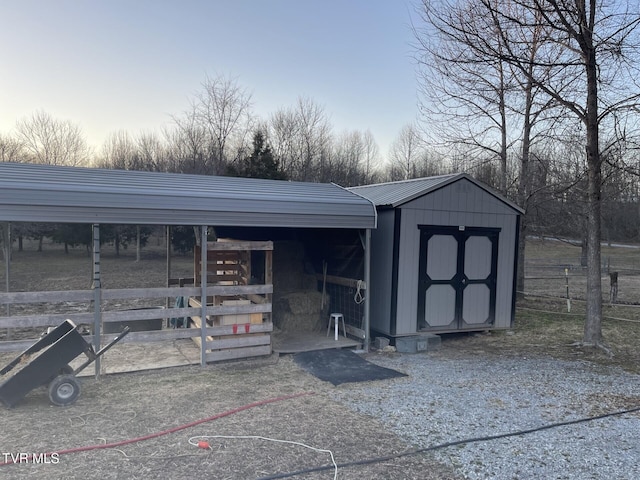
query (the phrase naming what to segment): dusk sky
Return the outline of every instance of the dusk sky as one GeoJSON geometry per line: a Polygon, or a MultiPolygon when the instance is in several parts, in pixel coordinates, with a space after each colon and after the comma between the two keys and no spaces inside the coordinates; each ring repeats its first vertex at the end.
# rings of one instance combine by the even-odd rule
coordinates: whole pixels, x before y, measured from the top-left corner
{"type": "Polygon", "coordinates": [[[324,107],[337,134],[344,130],[371,130],[384,157],[402,126],[416,119],[416,71],[412,56],[410,22],[414,13],[412,0],[110,0],[0,0],[0,134],[10,134],[17,121],[41,109],[58,119],[69,120],[81,126],[90,144],[98,148],[109,133],[123,129],[133,134],[159,130],[171,122],[170,115],[182,113],[206,76],[232,76],[253,95],[254,112],[265,119],[278,108],[293,106],[299,96],[307,96],[324,107]]]}

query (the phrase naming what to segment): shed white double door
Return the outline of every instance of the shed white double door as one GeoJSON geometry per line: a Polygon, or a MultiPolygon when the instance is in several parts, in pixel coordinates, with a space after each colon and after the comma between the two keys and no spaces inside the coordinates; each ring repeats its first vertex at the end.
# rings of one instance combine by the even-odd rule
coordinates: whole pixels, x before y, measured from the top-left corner
{"type": "Polygon", "coordinates": [[[420,226],[419,286],[418,297],[418,329],[425,331],[449,331],[481,329],[492,325],[495,317],[497,262],[499,229],[470,227],[420,226]]]}

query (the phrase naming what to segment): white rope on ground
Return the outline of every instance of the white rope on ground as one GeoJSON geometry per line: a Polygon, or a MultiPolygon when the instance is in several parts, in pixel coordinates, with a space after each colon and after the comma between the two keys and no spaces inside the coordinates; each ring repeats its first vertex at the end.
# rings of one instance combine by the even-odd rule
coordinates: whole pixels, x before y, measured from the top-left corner
{"type": "Polygon", "coordinates": [[[242,439],[261,440],[294,445],[303,447],[317,452],[329,454],[334,468],[334,480],[337,480],[338,467],[333,454],[331,450],[317,448],[299,442],[277,439],[254,435],[242,435],[238,436],[218,435],[202,435],[189,438],[189,445],[198,446],[198,441],[209,439],[242,439]]]}

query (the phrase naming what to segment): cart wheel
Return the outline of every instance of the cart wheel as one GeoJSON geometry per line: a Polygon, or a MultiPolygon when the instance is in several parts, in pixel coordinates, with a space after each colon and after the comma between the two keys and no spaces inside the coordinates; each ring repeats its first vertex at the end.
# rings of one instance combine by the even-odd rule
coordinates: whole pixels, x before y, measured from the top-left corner
{"type": "Polygon", "coordinates": [[[60,375],[66,375],[73,374],[74,370],[69,364],[63,366],[58,370],[57,374],[53,375],[46,383],[47,386],[51,384],[56,377],[60,375]]]}
{"type": "Polygon", "coordinates": [[[63,406],[71,404],[79,397],[81,389],[79,381],[75,376],[68,374],[57,376],[49,385],[48,391],[49,393],[49,398],[52,403],[59,406],[63,406]]]}

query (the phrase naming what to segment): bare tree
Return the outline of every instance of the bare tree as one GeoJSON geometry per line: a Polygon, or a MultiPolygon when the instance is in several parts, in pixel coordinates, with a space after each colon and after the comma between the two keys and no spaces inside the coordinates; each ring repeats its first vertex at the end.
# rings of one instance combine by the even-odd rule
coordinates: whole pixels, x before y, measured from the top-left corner
{"type": "Polygon", "coordinates": [[[225,162],[237,159],[249,149],[252,129],[251,96],[245,89],[238,85],[237,79],[219,75],[215,77],[207,76],[202,85],[202,89],[196,96],[193,102],[193,111],[198,122],[208,133],[215,155],[211,173],[220,174],[225,171],[225,162]],[[229,150],[232,145],[235,149],[234,155],[229,155],[229,150]]]}
{"type": "Polygon", "coordinates": [[[587,203],[587,311],[583,341],[585,345],[602,345],[601,227],[602,175],[603,149],[600,144],[600,138],[611,119],[637,108],[640,95],[637,80],[637,51],[640,44],[637,33],[640,22],[639,7],[637,3],[608,2],[600,0],[513,0],[509,2],[497,2],[493,0],[481,0],[485,14],[502,27],[498,31],[502,41],[501,58],[519,74],[530,80],[535,86],[577,118],[584,127],[587,203]],[[534,60],[528,54],[530,45],[521,34],[532,26],[538,26],[547,34],[540,39],[540,47],[534,60]],[[516,12],[509,6],[513,4],[519,6],[516,12]],[[542,68],[531,69],[531,64],[542,68]]]}
{"type": "Polygon", "coordinates": [[[295,107],[282,109],[276,112],[271,116],[269,134],[275,155],[282,167],[291,179],[303,181],[316,181],[326,179],[330,168],[331,143],[332,139],[330,122],[324,108],[308,97],[299,97],[295,107]]]}
{"type": "Polygon", "coordinates": [[[24,147],[28,160],[34,163],[56,165],[81,166],[87,164],[91,151],[87,144],[80,127],[67,120],[58,120],[43,111],[38,111],[28,118],[18,121],[16,128],[18,138],[24,147]]]}
{"type": "Polygon", "coordinates": [[[333,141],[334,147],[332,154],[331,171],[329,180],[344,186],[349,186],[358,185],[364,183],[364,176],[367,148],[362,132],[356,131],[344,131],[333,141]]]}
{"type": "Polygon", "coordinates": [[[198,121],[197,114],[194,107],[189,111],[185,112],[182,116],[177,116],[173,117],[175,128],[164,130],[164,136],[167,143],[168,143],[170,167],[171,171],[179,173],[186,173],[203,174],[212,171],[211,163],[212,163],[211,143],[208,136],[207,129],[198,121]]]}
{"type": "Polygon", "coordinates": [[[364,150],[363,178],[362,183],[365,184],[375,183],[377,180],[378,171],[380,166],[380,157],[378,145],[371,131],[367,129],[363,135],[364,150]]]}
{"type": "Polygon", "coordinates": [[[167,150],[165,146],[158,136],[154,133],[148,133],[142,132],[137,138],[137,146],[139,170],[162,172],[168,170],[167,150]]]}
{"type": "Polygon", "coordinates": [[[503,48],[501,36],[495,31],[498,27],[489,16],[483,14],[483,7],[481,1],[455,2],[434,2],[423,0],[419,13],[425,28],[414,28],[420,71],[420,108],[425,129],[432,137],[432,142],[446,145],[457,144],[464,145],[466,153],[483,161],[499,161],[501,174],[498,188],[505,194],[507,189],[508,151],[515,141],[517,130],[508,106],[509,96],[517,82],[508,65],[499,54],[503,48]],[[492,56],[488,51],[498,53],[492,56]]]}
{"type": "Polygon", "coordinates": [[[0,162],[21,162],[25,153],[23,145],[17,138],[7,135],[0,134],[0,162]]]}
{"type": "Polygon", "coordinates": [[[390,166],[390,178],[392,181],[409,179],[418,176],[419,163],[423,157],[424,152],[423,145],[418,128],[413,124],[406,124],[400,131],[398,135],[391,145],[389,154],[390,166]]]}
{"type": "Polygon", "coordinates": [[[273,113],[269,120],[267,132],[273,148],[274,155],[279,161],[282,170],[286,172],[289,178],[298,178],[294,174],[296,167],[296,159],[297,155],[296,140],[300,126],[297,121],[295,110],[291,107],[287,108],[282,108],[273,113]]]}
{"type": "Polygon", "coordinates": [[[136,146],[134,142],[126,131],[120,131],[109,134],[102,146],[102,153],[97,163],[100,168],[109,168],[127,170],[136,170],[137,155],[136,146]]]}

